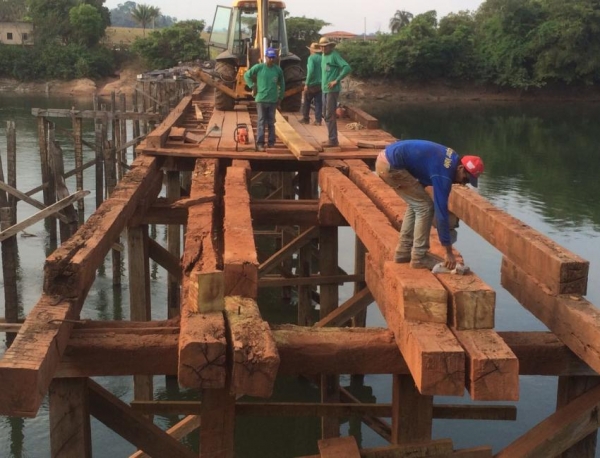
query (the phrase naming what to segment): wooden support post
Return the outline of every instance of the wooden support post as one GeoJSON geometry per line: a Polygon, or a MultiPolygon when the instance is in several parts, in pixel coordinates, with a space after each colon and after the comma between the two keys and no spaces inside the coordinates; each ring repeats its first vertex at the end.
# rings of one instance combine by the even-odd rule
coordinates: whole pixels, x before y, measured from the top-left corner
{"type": "MultiPolygon", "coordinates": [[[[128,249],[130,305],[131,308],[130,315],[132,321],[149,321],[151,318],[151,304],[150,285],[148,243],[148,226],[143,226],[129,227],[127,231],[128,249]]],[[[151,376],[137,375],[134,378],[134,400],[151,400],[153,397],[153,381],[151,376]]]]}
{"type": "MultiPolygon", "coordinates": [[[[290,172],[279,172],[278,177],[281,190],[281,196],[282,200],[295,201],[295,194],[293,182],[293,174],[290,172]]],[[[292,232],[294,228],[293,225],[276,225],[276,231],[277,229],[282,237],[274,242],[278,250],[283,246],[287,245],[293,238],[292,232]]],[[[303,308],[304,301],[302,298],[300,290],[298,290],[298,324],[303,325],[305,318],[303,315],[304,307],[303,308]]],[[[289,301],[292,297],[292,287],[282,287],[282,298],[289,301]]],[[[292,271],[293,267],[292,258],[287,258],[282,264],[284,271],[292,271]]],[[[302,267],[301,255],[299,255],[297,269],[299,274],[302,267]]],[[[256,224],[259,222],[255,220],[256,224]]]]}
{"type": "Polygon", "coordinates": [[[200,445],[200,458],[234,458],[234,452],[235,403],[235,395],[230,394],[229,389],[220,389],[218,390],[204,390],[202,399],[201,412],[200,445]]]}
{"type": "MultiPolygon", "coordinates": [[[[61,200],[62,200],[70,196],[64,178],[64,162],[63,153],[58,142],[52,140],[49,145],[51,170],[54,178],[56,196],[61,200]]],[[[61,243],[65,243],[77,230],[78,224],[77,214],[73,206],[71,205],[64,208],[63,212],[67,217],[69,221],[69,224],[60,221],[59,225],[60,227],[61,243]]]]}
{"type": "MultiPolygon", "coordinates": [[[[305,326],[312,325],[314,321],[311,315],[313,310],[312,291],[313,286],[308,285],[304,286],[298,286],[298,324],[305,326]]],[[[298,268],[297,266],[298,275],[305,277],[311,275],[311,243],[299,249],[298,258],[298,268]]],[[[299,200],[312,199],[311,172],[298,172],[298,178],[299,200]]],[[[309,228],[307,225],[303,225],[299,227],[301,232],[309,228]]]]}
{"type": "MultiPolygon", "coordinates": [[[[323,275],[332,275],[338,272],[338,227],[320,228],[319,249],[319,261],[320,273],[323,275]]],[[[323,319],[337,308],[339,304],[339,293],[337,284],[320,285],[320,318],[323,319]]],[[[321,402],[339,402],[339,376],[324,376],[321,376],[321,402]]],[[[324,439],[338,437],[340,424],[337,418],[322,417],[322,436],[324,439]]]]}
{"type": "Polygon", "coordinates": [[[121,171],[121,175],[122,177],[127,169],[126,166],[128,162],[127,159],[127,149],[122,149],[127,143],[127,120],[124,115],[127,110],[126,95],[123,93],[119,93],[119,119],[120,137],[119,152],[118,159],[121,171]]]}
{"type": "Polygon", "coordinates": [[[391,442],[394,444],[401,444],[415,442],[423,442],[431,440],[433,413],[433,396],[425,395],[421,395],[410,375],[393,375],[392,400],[392,433],[391,442]]]}
{"type": "MultiPolygon", "coordinates": [[[[140,123],[139,119],[133,119],[133,138],[138,138],[141,136],[140,129],[140,123]]],[[[137,113],[139,111],[138,102],[138,94],[137,90],[134,90],[132,96],[133,113],[137,113]]],[[[136,145],[132,148],[133,154],[132,160],[134,160],[136,156],[136,146],[140,143],[136,141],[136,145]]]]}
{"type": "MultiPolygon", "coordinates": [[[[104,199],[104,142],[102,122],[99,118],[94,118],[95,138],[95,158],[96,162],[95,167],[96,201],[96,208],[99,208],[104,199]]],[[[98,96],[94,94],[94,112],[99,111],[100,108],[98,96]]]]}
{"type": "MultiPolygon", "coordinates": [[[[355,235],[355,239],[354,274],[365,274],[365,264],[366,248],[358,236],[355,235]]],[[[364,310],[356,314],[352,319],[352,327],[366,327],[367,311],[367,307],[364,310]]],[[[351,386],[361,386],[364,381],[364,374],[352,374],[351,379],[351,386]]],[[[363,289],[367,287],[365,280],[354,283],[354,295],[360,293],[363,289]]]]}
{"type": "MultiPolygon", "coordinates": [[[[83,154],[82,131],[82,118],[78,117],[73,117],[73,124],[74,146],[75,165],[78,170],[76,174],[76,190],[78,191],[83,190],[83,170],[81,170],[83,163],[83,154]]],[[[77,206],[79,223],[83,224],[85,215],[84,204],[84,200],[80,199],[77,206]]]]}
{"type": "MultiPolygon", "coordinates": [[[[8,121],[6,126],[7,148],[7,184],[17,189],[17,159],[16,136],[15,123],[12,121],[8,121]]],[[[13,196],[9,194],[8,199],[8,205],[11,209],[11,225],[17,224],[17,204],[18,200],[13,196]]]]}
{"type": "MultiPolygon", "coordinates": [[[[168,284],[167,299],[168,317],[172,318],[179,315],[180,305],[180,280],[175,276],[168,272],[168,284]]],[[[181,244],[181,239],[180,235],[181,229],[178,224],[173,224],[167,226],[167,249],[169,253],[177,258],[180,258],[181,244]]],[[[167,174],[167,201],[174,202],[181,197],[181,189],[179,172],[169,171],[167,174]]]]}
{"type": "MultiPolygon", "coordinates": [[[[45,161],[47,173],[47,177],[45,183],[47,183],[48,197],[48,201],[44,200],[44,204],[48,207],[56,202],[56,190],[54,174],[52,170],[51,157],[51,153],[50,149],[55,139],[55,131],[54,126],[51,122],[46,122],[46,131],[45,148],[44,152],[45,156],[45,161]]],[[[56,218],[52,217],[46,220],[49,226],[50,248],[55,250],[57,241],[57,231],[56,227],[57,223],[56,218]]]]}
{"type": "Polygon", "coordinates": [[[63,379],[54,379],[50,385],[49,394],[49,411],[51,458],[66,458],[75,457],[92,458],[91,443],[91,434],[87,379],[83,378],[65,378],[63,379]]]}
{"type": "MultiPolygon", "coordinates": [[[[600,384],[598,377],[569,377],[563,376],[558,379],[557,402],[557,410],[567,405],[576,398],[584,393],[600,384]]],[[[595,431],[581,440],[560,455],[560,458],[593,458],[596,456],[597,442],[597,432],[595,431]]]]}
{"type": "MultiPolygon", "coordinates": [[[[17,323],[19,312],[19,298],[17,286],[18,258],[18,250],[16,237],[13,236],[1,242],[1,249],[4,290],[4,315],[7,323],[17,323]]],[[[3,231],[11,226],[11,208],[7,206],[5,193],[1,191],[0,196],[0,229],[3,231]]],[[[16,333],[7,333],[6,340],[7,347],[10,347],[16,336],[16,333]]],[[[0,179],[2,171],[0,161],[0,179]]]]}
{"type": "MultiPolygon", "coordinates": [[[[43,201],[45,206],[48,206],[55,202],[52,194],[50,191],[50,182],[51,178],[48,154],[48,121],[43,117],[37,117],[38,129],[38,139],[40,159],[42,184],[46,186],[43,187],[43,201]]],[[[50,245],[55,247],[57,239],[56,225],[56,221],[54,218],[48,217],[45,222],[49,235],[50,245]]]]}

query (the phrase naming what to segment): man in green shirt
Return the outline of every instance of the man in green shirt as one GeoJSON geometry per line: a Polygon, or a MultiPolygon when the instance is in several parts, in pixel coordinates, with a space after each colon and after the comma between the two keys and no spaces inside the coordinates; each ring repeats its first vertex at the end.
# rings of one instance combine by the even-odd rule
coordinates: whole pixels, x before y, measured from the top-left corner
{"type": "Polygon", "coordinates": [[[302,109],[303,118],[299,122],[303,124],[310,124],[309,116],[311,104],[314,99],[315,120],[314,125],[321,126],[322,116],[323,98],[321,86],[321,79],[322,75],[321,64],[321,49],[318,43],[315,42],[309,47],[310,53],[307,63],[307,69],[306,80],[304,88],[304,99],[302,109]]]}
{"type": "Polygon", "coordinates": [[[278,103],[282,100],[285,92],[285,85],[283,72],[280,66],[276,62],[277,56],[277,50],[273,48],[267,48],[265,55],[265,63],[260,63],[255,65],[244,74],[244,79],[249,88],[256,86],[256,91],[255,100],[258,114],[256,151],[265,151],[265,123],[268,127],[268,147],[273,147],[275,142],[275,115],[278,103]]]}
{"type": "Polygon", "coordinates": [[[336,43],[331,41],[326,37],[322,37],[319,42],[323,52],[321,63],[322,69],[322,91],[324,95],[325,119],[328,130],[328,141],[322,144],[326,147],[334,147],[339,146],[337,130],[336,110],[341,89],[341,80],[351,72],[351,68],[348,64],[334,48],[336,43]]]}

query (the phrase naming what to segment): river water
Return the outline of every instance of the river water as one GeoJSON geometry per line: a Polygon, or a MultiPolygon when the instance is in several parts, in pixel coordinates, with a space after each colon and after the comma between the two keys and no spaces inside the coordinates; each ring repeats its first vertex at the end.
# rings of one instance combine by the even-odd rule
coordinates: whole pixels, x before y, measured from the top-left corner
{"type": "MultiPolygon", "coordinates": [[[[422,105],[379,105],[364,108],[380,119],[383,128],[399,138],[424,138],[451,146],[461,154],[478,154],[484,159],[486,170],[480,181],[479,192],[495,204],[591,262],[587,299],[600,307],[600,284],[594,281],[599,275],[600,253],[600,151],[597,140],[597,121],[600,117],[600,107],[592,104],[488,104],[474,103],[459,105],[429,103],[422,105]]],[[[452,438],[456,448],[491,444],[497,452],[555,410],[556,378],[523,376],[521,381],[521,400],[517,402],[518,418],[512,422],[434,420],[434,438],[452,438]]],[[[246,418],[236,422],[236,456],[243,458],[295,457],[317,453],[320,423],[317,418],[246,418]]],[[[18,189],[25,191],[41,184],[35,120],[30,108],[91,108],[91,101],[52,97],[0,95],[0,153],[6,171],[5,125],[8,120],[14,120],[17,128],[18,168],[18,189]]],[[[496,329],[517,331],[544,330],[545,326],[518,304],[500,285],[501,253],[464,225],[460,228],[457,246],[469,266],[497,292],[496,329]]],[[[0,417],[0,457],[41,458],[50,456],[47,406],[45,402],[35,420],[0,417]]],[[[26,230],[34,237],[19,238],[20,264],[20,304],[25,314],[36,303],[42,289],[42,260],[48,253],[49,245],[44,224],[39,223],[26,230]]],[[[113,290],[109,262],[99,274],[82,313],[83,318],[110,319],[129,319],[127,275],[125,270],[122,290],[113,290]]],[[[92,418],[93,455],[99,458],[128,456],[135,448],[92,418]]],[[[277,383],[273,401],[318,401],[318,392],[307,382],[287,379],[277,383]]],[[[258,297],[264,314],[276,322],[293,321],[296,311],[294,303],[285,303],[267,289],[258,297]]],[[[389,376],[367,376],[360,396],[367,402],[390,402],[391,380],[389,376]]],[[[153,319],[164,319],[166,314],[166,272],[152,265],[153,319]]],[[[352,272],[354,238],[349,228],[340,230],[340,266],[352,272]]],[[[125,401],[132,400],[132,382],[129,376],[97,379],[125,401]]],[[[358,429],[355,422],[342,424],[342,434],[356,433],[363,447],[385,445],[384,441],[366,427],[358,429]]],[[[164,383],[164,377],[155,377],[155,399],[196,399],[196,393],[175,390],[164,383]]],[[[60,133],[58,139],[66,153],[65,170],[74,168],[72,148],[60,133]]],[[[371,327],[385,325],[375,305],[369,308],[368,323],[371,327]]],[[[18,221],[38,211],[20,202],[18,209],[18,221]]],[[[154,417],[162,428],[175,424],[177,418],[154,417]]],[[[91,168],[84,177],[84,189],[92,189],[94,178],[91,168]]],[[[469,403],[465,398],[435,398],[438,403],[469,403]]],[[[86,213],[93,211],[95,199],[92,194],[86,198],[86,213]]],[[[345,287],[340,293],[341,302],[350,297],[351,290],[345,287]]],[[[93,144],[91,122],[84,138],[93,144]]],[[[158,228],[155,235],[159,241],[164,241],[164,231],[158,228]]],[[[93,153],[84,148],[85,161],[93,158],[93,153]]],[[[66,182],[71,191],[76,187],[73,179],[66,182]]],[[[342,385],[349,385],[349,377],[342,376],[342,385]]],[[[192,435],[189,439],[195,447],[198,443],[192,435]]],[[[69,127],[70,122],[66,120],[58,124],[69,127]]]]}

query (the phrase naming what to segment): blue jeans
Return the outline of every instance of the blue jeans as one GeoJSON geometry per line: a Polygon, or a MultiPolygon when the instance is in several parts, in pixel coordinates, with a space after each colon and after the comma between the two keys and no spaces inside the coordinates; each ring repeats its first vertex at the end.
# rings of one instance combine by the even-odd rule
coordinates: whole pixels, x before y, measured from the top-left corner
{"type": "Polygon", "coordinates": [[[339,96],[340,92],[330,92],[323,94],[323,100],[325,111],[324,116],[328,131],[328,139],[330,144],[338,145],[337,120],[337,116],[336,111],[338,103],[339,96]]]}
{"type": "Polygon", "coordinates": [[[257,131],[257,145],[264,146],[265,131],[265,127],[268,126],[268,146],[273,146],[276,138],[275,129],[275,116],[277,105],[277,103],[256,102],[258,116],[257,131]]]}
{"type": "Polygon", "coordinates": [[[304,101],[302,107],[302,115],[304,120],[308,121],[309,117],[310,109],[312,101],[314,100],[315,121],[319,123],[322,121],[323,95],[321,91],[313,93],[306,91],[304,93],[304,101]]]}
{"type": "Polygon", "coordinates": [[[433,201],[423,187],[406,169],[391,169],[388,163],[378,159],[376,163],[376,172],[407,204],[407,209],[404,216],[395,253],[396,257],[403,257],[410,254],[413,260],[423,259],[430,247],[429,241],[434,213],[433,201]]]}

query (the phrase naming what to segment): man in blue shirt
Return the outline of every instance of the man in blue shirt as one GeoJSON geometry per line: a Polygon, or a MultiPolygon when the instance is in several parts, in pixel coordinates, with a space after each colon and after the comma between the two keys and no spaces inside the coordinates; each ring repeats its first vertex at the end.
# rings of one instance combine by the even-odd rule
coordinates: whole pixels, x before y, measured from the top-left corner
{"type": "Polygon", "coordinates": [[[460,156],[452,149],[433,142],[422,140],[404,140],[389,145],[379,155],[376,162],[376,173],[405,200],[408,205],[403,221],[394,260],[399,263],[411,262],[411,268],[431,268],[430,263],[426,260],[432,222],[435,215],[440,242],[446,249],[444,266],[450,270],[456,268],[456,260],[452,250],[452,241],[448,207],[448,199],[453,183],[477,185],[477,181],[484,169],[483,161],[477,156],[460,156]],[[425,190],[425,186],[433,186],[433,201],[425,190]]]}

